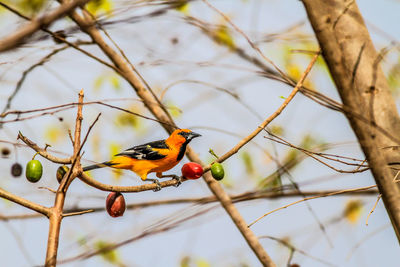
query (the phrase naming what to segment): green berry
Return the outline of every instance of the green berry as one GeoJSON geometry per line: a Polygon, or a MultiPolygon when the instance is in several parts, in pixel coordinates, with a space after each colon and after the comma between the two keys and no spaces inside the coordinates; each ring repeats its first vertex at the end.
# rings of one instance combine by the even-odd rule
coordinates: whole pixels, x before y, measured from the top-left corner
{"type": "Polygon", "coordinates": [[[41,177],[43,172],[43,168],[41,162],[38,160],[32,160],[28,162],[26,168],[26,177],[30,182],[35,183],[39,181],[41,177]]]}
{"type": "Polygon", "coordinates": [[[218,181],[223,179],[224,177],[224,170],[223,166],[219,163],[214,163],[213,165],[212,163],[211,169],[212,177],[213,175],[214,179],[218,180],[218,181]]]}

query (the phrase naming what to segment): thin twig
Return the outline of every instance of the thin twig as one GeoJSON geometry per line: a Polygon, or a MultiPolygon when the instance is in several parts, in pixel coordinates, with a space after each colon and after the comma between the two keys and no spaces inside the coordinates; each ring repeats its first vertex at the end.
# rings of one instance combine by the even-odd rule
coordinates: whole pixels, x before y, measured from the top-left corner
{"type": "Polygon", "coordinates": [[[49,191],[53,193],[56,193],[57,191],[49,187],[41,186],[42,187],[38,187],[38,189],[44,189],[49,191]]]}
{"type": "Polygon", "coordinates": [[[315,260],[329,266],[336,266],[324,260],[311,255],[304,251],[294,246],[284,239],[282,239],[270,236],[261,236],[258,238],[265,238],[276,241],[277,242],[286,247],[290,250],[294,252],[297,252],[305,256],[315,260]]]}
{"type": "Polygon", "coordinates": [[[325,195],[321,195],[310,197],[304,198],[300,200],[296,201],[273,210],[263,215],[248,225],[248,227],[250,227],[263,218],[279,210],[284,209],[293,205],[306,201],[319,198],[326,197],[334,195],[341,194],[353,191],[361,191],[370,189],[376,187],[376,185],[373,185],[364,187],[352,189],[346,189],[333,192],[329,193],[325,195]]]}
{"type": "Polygon", "coordinates": [[[270,133],[273,137],[277,138],[284,141],[279,141],[275,139],[265,136],[265,138],[272,140],[278,143],[283,144],[298,150],[310,157],[321,163],[326,166],[340,173],[356,173],[363,172],[369,170],[369,166],[365,166],[361,169],[360,167],[363,167],[363,165],[357,164],[348,163],[340,160],[328,157],[321,153],[315,152],[310,151],[296,146],[288,142],[277,136],[270,133]],[[323,161],[315,156],[316,155],[317,155],[323,158],[325,158],[329,160],[335,161],[349,165],[353,165],[358,166],[353,170],[345,170],[339,169],[323,161]]]}
{"type": "Polygon", "coordinates": [[[377,205],[382,196],[382,194],[379,194],[373,207],[369,213],[366,220],[366,226],[368,226],[368,222],[371,214],[373,213],[376,208],[377,205]]]}
{"type": "Polygon", "coordinates": [[[93,209],[88,209],[90,210],[87,210],[75,212],[65,213],[61,215],[64,217],[75,216],[84,214],[89,213],[95,212],[94,211],[93,209]]]}

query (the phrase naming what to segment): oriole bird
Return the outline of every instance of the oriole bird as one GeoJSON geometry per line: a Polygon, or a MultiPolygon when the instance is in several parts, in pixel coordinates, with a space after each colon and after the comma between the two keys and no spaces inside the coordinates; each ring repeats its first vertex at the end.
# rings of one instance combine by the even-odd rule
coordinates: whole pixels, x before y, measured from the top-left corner
{"type": "Polygon", "coordinates": [[[162,173],[176,166],[185,155],[187,144],[194,138],[202,136],[188,129],[177,129],[167,139],[155,141],[132,147],[120,153],[116,154],[112,160],[101,163],[88,166],[83,168],[83,171],[87,171],[105,167],[110,167],[118,169],[127,169],[136,173],[143,181],[148,180],[157,183],[159,189],[161,188],[157,179],[147,179],[148,173],[156,172],[156,175],[159,179],[163,177],[162,173]]]}

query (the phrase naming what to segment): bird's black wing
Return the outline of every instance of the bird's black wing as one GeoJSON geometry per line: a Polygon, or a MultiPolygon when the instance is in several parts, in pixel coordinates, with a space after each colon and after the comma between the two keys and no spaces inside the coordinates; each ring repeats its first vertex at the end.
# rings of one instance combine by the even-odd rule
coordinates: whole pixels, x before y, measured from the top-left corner
{"type": "Polygon", "coordinates": [[[155,141],[151,142],[141,145],[135,146],[126,150],[125,151],[118,154],[115,156],[127,156],[136,159],[157,160],[165,157],[167,156],[160,153],[160,150],[165,149],[169,149],[168,145],[165,142],[165,140],[158,140],[160,141],[155,141]]]}

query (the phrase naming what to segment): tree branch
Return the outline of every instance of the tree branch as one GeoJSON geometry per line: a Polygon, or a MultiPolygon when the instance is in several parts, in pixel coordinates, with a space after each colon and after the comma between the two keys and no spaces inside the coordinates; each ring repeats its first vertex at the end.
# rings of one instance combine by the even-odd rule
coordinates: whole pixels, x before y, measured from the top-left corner
{"type": "Polygon", "coordinates": [[[72,162],[72,158],[64,158],[66,159],[55,157],[48,153],[45,149],[41,148],[35,143],[28,138],[24,136],[21,132],[19,132],[18,137],[18,139],[22,140],[26,145],[30,147],[37,152],[38,152],[38,154],[47,159],[55,163],[62,164],[71,164],[72,162]]]}
{"type": "Polygon", "coordinates": [[[355,1],[332,0],[327,3],[315,0],[303,0],[307,14],[323,52],[324,57],[344,105],[345,114],[357,137],[376,182],[397,237],[400,243],[400,187],[392,181],[396,173],[387,166],[389,162],[400,162],[400,155],[397,149],[380,149],[384,147],[389,147],[398,145],[400,137],[400,118],[384,74],[378,63],[381,58],[375,49],[356,3],[355,1]],[[362,121],[359,116],[353,116],[360,113],[367,121],[362,121]]]}
{"type": "Polygon", "coordinates": [[[13,34],[6,37],[0,40],[0,53],[8,50],[13,49],[20,45],[26,38],[30,36],[34,33],[42,28],[45,28],[52,24],[55,20],[59,19],[65,16],[77,7],[85,4],[90,0],[76,0],[70,1],[64,3],[58,8],[52,12],[41,17],[33,20],[28,24],[22,27],[13,34]]]}
{"type": "Polygon", "coordinates": [[[23,206],[27,208],[37,212],[48,217],[49,217],[50,211],[50,209],[46,207],[40,205],[25,199],[21,197],[15,195],[1,188],[0,189],[0,197],[4,198],[18,204],[23,206]]]}

